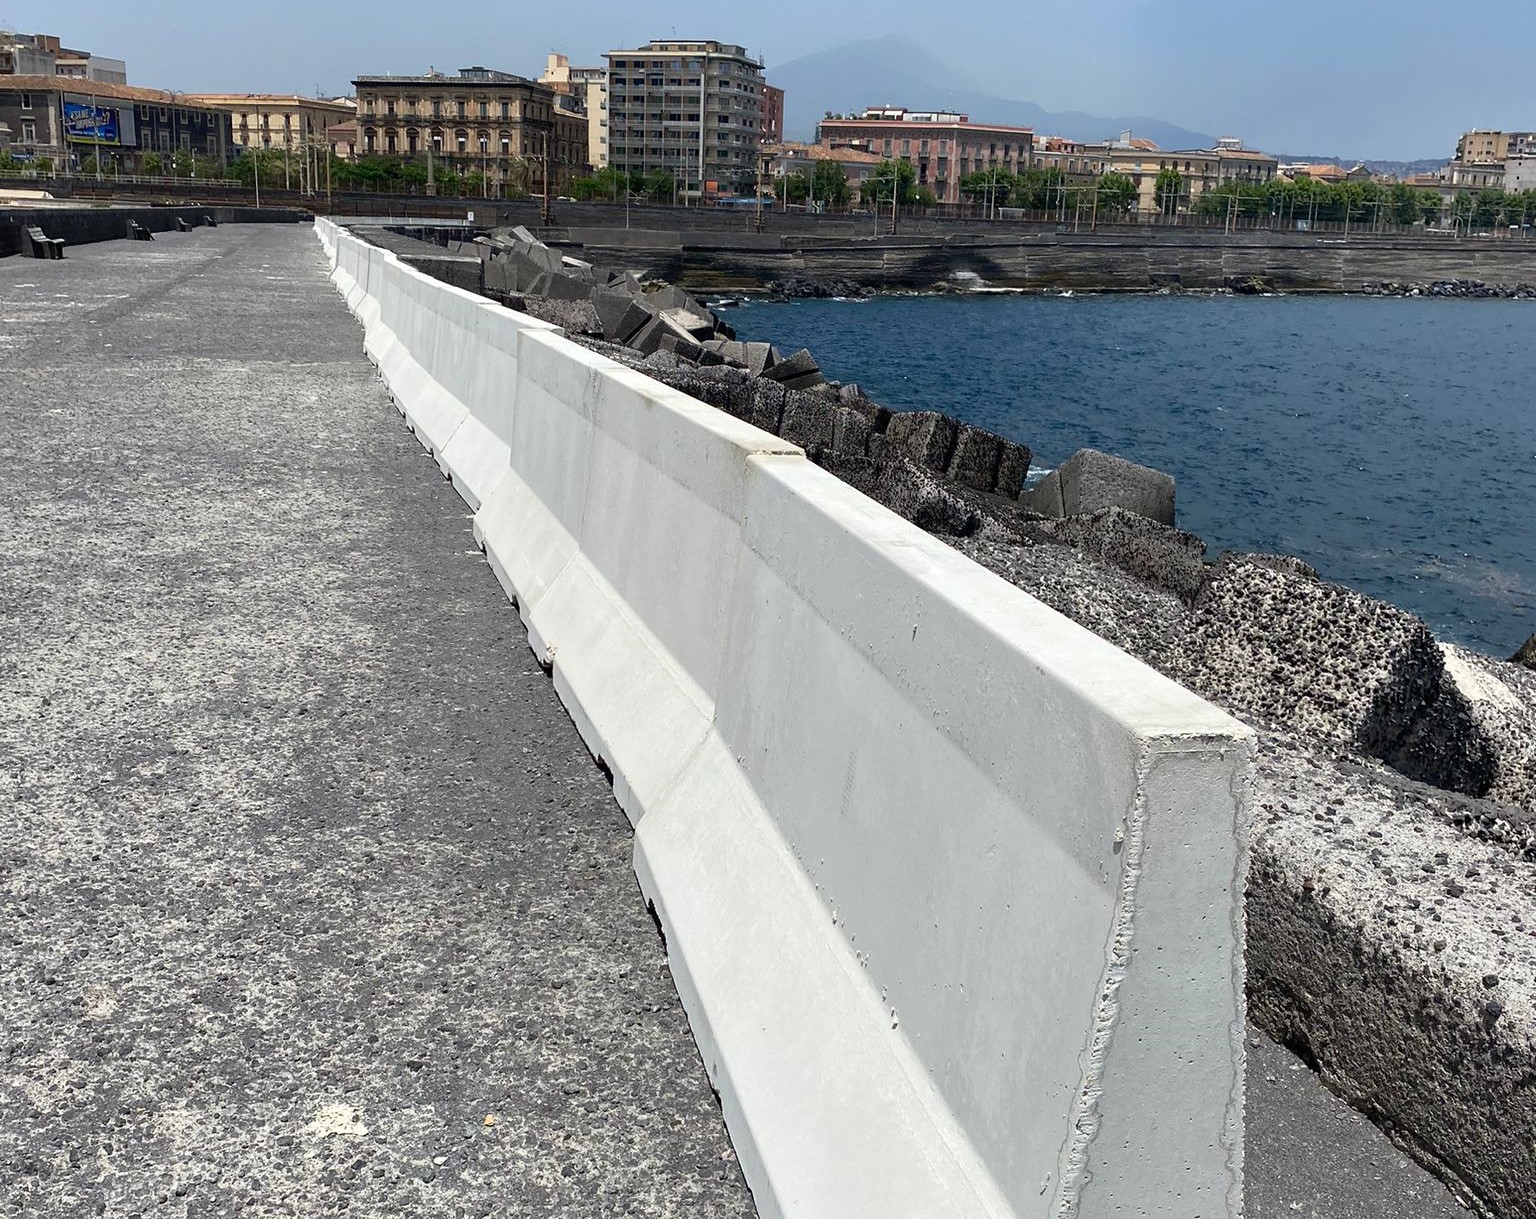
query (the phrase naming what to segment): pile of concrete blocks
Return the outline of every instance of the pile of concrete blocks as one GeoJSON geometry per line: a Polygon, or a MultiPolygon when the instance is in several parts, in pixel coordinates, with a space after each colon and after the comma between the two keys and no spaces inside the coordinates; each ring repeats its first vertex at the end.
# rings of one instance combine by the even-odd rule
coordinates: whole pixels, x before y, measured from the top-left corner
{"type": "Polygon", "coordinates": [[[497,231],[475,248],[484,251],[483,294],[564,328],[569,336],[801,447],[814,459],[858,485],[889,487],[891,506],[935,531],[960,536],[975,529],[980,517],[958,497],[968,492],[1017,502],[1032,462],[1029,448],[938,412],[893,413],[871,402],[857,386],[829,382],[808,349],[785,354],[769,343],[738,340],[734,330],[687,292],[671,283],[643,282],[631,272],[604,272],[542,244],[525,227],[497,231]]]}

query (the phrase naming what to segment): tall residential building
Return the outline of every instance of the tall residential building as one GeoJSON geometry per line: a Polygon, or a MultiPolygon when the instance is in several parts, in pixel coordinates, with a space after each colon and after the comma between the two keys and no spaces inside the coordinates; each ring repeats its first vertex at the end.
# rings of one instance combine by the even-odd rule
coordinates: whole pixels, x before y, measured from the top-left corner
{"type": "Polygon", "coordinates": [[[552,52],[548,57],[545,70],[538,79],[538,83],[550,86],[558,94],[570,97],[576,104],[579,111],[586,116],[588,125],[588,161],[593,168],[601,168],[609,164],[608,70],[606,66],[588,67],[572,66],[567,56],[552,52]]]}
{"type": "Polygon", "coordinates": [[[1458,141],[1454,162],[1461,165],[1480,165],[1501,164],[1509,158],[1536,155],[1536,132],[1524,132],[1474,129],[1464,133],[1458,141]]]}
{"type": "Polygon", "coordinates": [[[741,46],[709,40],[655,39],[643,48],[610,51],[605,54],[609,69],[610,164],[622,170],[645,172],[664,170],[672,175],[683,196],[752,194],[756,188],[759,149],[763,142],[765,119],[763,65],[741,46]]]}
{"type": "Polygon", "coordinates": [[[188,94],[187,100],[231,114],[234,143],[245,148],[271,148],[291,150],[321,147],[327,142],[326,133],[332,127],[356,118],[356,106],[353,102],[279,94],[188,94]]]}
{"type": "Polygon", "coordinates": [[[354,80],[361,155],[389,155],[416,158],[430,154],[459,172],[485,172],[494,183],[539,194],[545,189],[544,166],[548,161],[550,193],[562,192],[573,177],[584,175],[588,166],[587,122],[583,116],[565,108],[550,87],[517,75],[478,67],[463,68],[454,77],[434,71],[418,76],[360,76],[354,80]]]}
{"type": "Polygon", "coordinates": [[[0,75],[55,75],[74,80],[113,84],[127,84],[126,65],[124,61],[94,55],[89,52],[63,47],[56,36],[0,31],[0,75]]]}
{"type": "Polygon", "coordinates": [[[1030,166],[1033,147],[1033,132],[1030,128],[971,122],[967,115],[951,112],[910,111],[903,108],[871,108],[856,116],[826,118],[818,125],[818,143],[829,149],[850,148],[874,153],[885,159],[905,160],[915,168],[917,185],[931,190],[940,203],[959,203],[961,178],[996,166],[1017,174],[1030,166]]]}

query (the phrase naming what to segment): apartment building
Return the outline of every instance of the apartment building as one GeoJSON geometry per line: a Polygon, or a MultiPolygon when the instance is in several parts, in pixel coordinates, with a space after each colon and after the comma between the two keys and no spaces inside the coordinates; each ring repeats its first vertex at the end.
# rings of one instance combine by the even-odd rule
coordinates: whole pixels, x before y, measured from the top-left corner
{"type": "Polygon", "coordinates": [[[587,118],[574,110],[547,85],[517,75],[475,66],[451,75],[433,71],[417,76],[359,76],[354,80],[361,155],[391,155],[412,158],[432,156],[459,172],[483,172],[495,183],[525,188],[537,195],[546,189],[544,165],[549,164],[549,193],[558,194],[588,169],[588,127],[587,118]]]}
{"type": "Polygon", "coordinates": [[[59,39],[51,35],[34,34],[0,31],[0,75],[56,75],[67,79],[112,84],[128,84],[125,61],[95,55],[89,52],[63,47],[59,39]]]}
{"type": "Polygon", "coordinates": [[[12,132],[11,154],[21,160],[47,159],[60,169],[75,167],[94,157],[126,174],[142,170],[144,155],[153,152],[166,158],[181,152],[226,164],[233,151],[229,113],[190,101],[187,97],[164,91],[104,82],[76,81],[54,75],[0,75],[0,119],[12,132]]]}
{"type": "Polygon", "coordinates": [[[271,148],[294,151],[325,146],[329,128],[356,118],[356,103],[343,99],[332,100],[285,94],[188,94],[187,101],[228,113],[231,117],[233,140],[242,148],[271,148]]]}
{"type": "Polygon", "coordinates": [[[609,75],[610,165],[631,172],[667,171],[678,184],[681,197],[753,194],[765,125],[763,64],[740,46],[709,40],[656,39],[644,47],[606,52],[609,75]]]}
{"type": "Polygon", "coordinates": [[[548,56],[545,70],[538,79],[538,83],[549,86],[559,95],[569,97],[575,102],[577,110],[586,117],[588,126],[588,162],[594,169],[609,165],[609,141],[608,70],[606,66],[586,67],[572,65],[564,54],[553,53],[548,56]]]}
{"type": "Polygon", "coordinates": [[[1471,129],[1459,138],[1453,162],[1462,165],[1480,165],[1501,164],[1510,158],[1536,155],[1536,132],[1522,131],[1505,131],[1486,129],[1471,129]]]}
{"type": "Polygon", "coordinates": [[[959,203],[961,178],[996,166],[1018,174],[1030,167],[1033,150],[1033,132],[1030,128],[972,122],[967,115],[951,112],[910,111],[903,108],[870,108],[856,116],[828,117],[819,124],[817,142],[827,149],[851,149],[875,154],[882,159],[905,160],[915,168],[917,185],[931,190],[940,203],[959,203]]]}

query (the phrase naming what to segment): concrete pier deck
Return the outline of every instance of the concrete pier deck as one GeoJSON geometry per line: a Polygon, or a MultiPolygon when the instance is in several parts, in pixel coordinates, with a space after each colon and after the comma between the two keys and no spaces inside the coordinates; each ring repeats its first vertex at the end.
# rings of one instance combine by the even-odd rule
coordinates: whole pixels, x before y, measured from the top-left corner
{"type": "Polygon", "coordinates": [[[743,1216],[753,1209],[632,871],[630,829],[525,643],[522,628],[474,546],[464,507],[402,424],[362,354],[360,332],[326,279],[319,243],[298,226],[230,226],[68,250],[65,262],[0,261],[0,907],[0,1213],[76,1219],[80,1215],[743,1216]]]}
{"type": "MultiPolygon", "coordinates": [[[[754,1212],[631,870],[631,835],[471,538],[466,510],[384,396],[310,232],[251,224],[69,250],[63,264],[0,260],[0,1029],[0,1212],[57,1219],[82,1215],[745,1216],[754,1212]]],[[[1249,1057],[1248,1216],[1445,1219],[1462,1213],[1443,1190],[1284,1051],[1259,1039],[1249,1057]]]]}

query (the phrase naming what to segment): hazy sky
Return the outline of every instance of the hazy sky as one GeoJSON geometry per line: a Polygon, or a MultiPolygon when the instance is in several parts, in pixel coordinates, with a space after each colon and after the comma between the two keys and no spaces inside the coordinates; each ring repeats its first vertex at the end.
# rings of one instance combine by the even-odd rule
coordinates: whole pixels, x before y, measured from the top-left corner
{"type": "Polygon", "coordinates": [[[551,49],[591,62],[607,49],[660,36],[709,37],[745,44],[772,65],[858,38],[902,34],[953,65],[964,86],[1038,103],[1050,109],[1153,116],[1206,132],[1240,134],[1250,146],[1281,152],[1408,159],[1449,156],[1460,131],[1472,126],[1536,129],[1536,98],[1528,84],[1529,47],[1536,44],[1536,5],[1508,4],[1478,19],[1435,0],[1263,0],[1074,0],[1070,3],[886,0],[867,5],[791,0],[729,6],[659,0],[497,4],[439,7],[400,0],[271,0],[239,5],[73,0],[67,5],[24,5],[0,0],[0,27],[56,33],[68,44],[128,60],[130,82],[180,90],[345,92],[356,73],[450,70],[473,63],[536,76],[551,49]],[[699,13],[718,14],[701,26],[699,13]]]}

